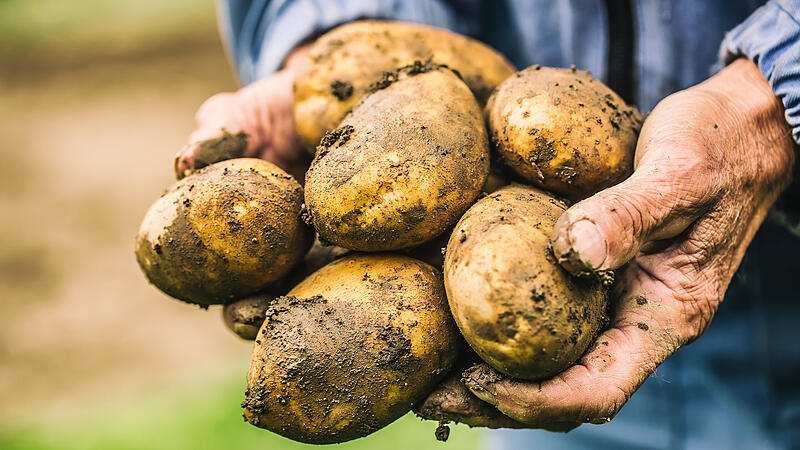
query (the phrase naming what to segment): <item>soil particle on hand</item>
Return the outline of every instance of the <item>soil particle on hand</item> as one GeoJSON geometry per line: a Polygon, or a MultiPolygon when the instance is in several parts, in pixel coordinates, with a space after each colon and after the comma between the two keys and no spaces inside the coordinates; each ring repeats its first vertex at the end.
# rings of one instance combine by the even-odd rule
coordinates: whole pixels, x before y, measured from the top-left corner
{"type": "Polygon", "coordinates": [[[637,325],[637,327],[645,331],[649,330],[649,326],[647,324],[640,322],[638,322],[637,325]]]}
{"type": "Polygon", "coordinates": [[[461,382],[472,388],[485,389],[485,387],[507,378],[499,372],[485,364],[474,364],[463,372],[461,382]]]}
{"type": "Polygon", "coordinates": [[[638,296],[636,299],[637,306],[638,305],[644,305],[648,303],[647,299],[643,296],[638,296]]]}

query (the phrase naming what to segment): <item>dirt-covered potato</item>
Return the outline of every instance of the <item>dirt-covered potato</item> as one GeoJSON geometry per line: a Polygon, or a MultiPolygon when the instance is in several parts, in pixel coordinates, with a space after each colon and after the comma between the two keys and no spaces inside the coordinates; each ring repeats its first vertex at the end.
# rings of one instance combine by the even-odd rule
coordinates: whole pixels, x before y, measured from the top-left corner
{"type": "Polygon", "coordinates": [[[566,205],[552,196],[535,188],[512,184],[480,200],[459,221],[448,243],[444,268],[445,284],[452,313],[465,339],[481,358],[501,372],[516,378],[539,379],[550,377],[564,370],[581,356],[606,321],[607,291],[599,280],[572,277],[556,263],[549,246],[549,239],[556,220],[566,209],[566,205]]]}
{"type": "Polygon", "coordinates": [[[447,307],[441,274],[429,265],[405,256],[386,254],[357,254],[344,257],[322,268],[291,290],[287,296],[274,300],[267,312],[267,318],[256,339],[243,408],[246,421],[298,441],[321,444],[343,442],[369,434],[399,418],[425,397],[453,365],[457,357],[460,339],[447,307]]]}
{"type": "Polygon", "coordinates": [[[297,181],[273,164],[257,159],[234,159],[213,164],[174,184],[146,213],[136,240],[136,256],[140,266],[150,282],[169,295],[188,302],[202,305],[219,304],[254,293],[287,274],[303,257],[313,241],[313,231],[300,219],[303,191],[297,181]]]}
{"type": "Polygon", "coordinates": [[[508,165],[521,176],[536,185],[574,200],[579,200],[620,182],[632,174],[635,147],[643,116],[634,107],[628,105],[616,93],[584,71],[532,66],[510,77],[497,88],[490,98],[485,109],[492,141],[508,165]]]}
{"type": "Polygon", "coordinates": [[[266,312],[274,298],[284,295],[294,286],[325,265],[347,254],[349,250],[339,247],[322,245],[317,239],[300,264],[296,266],[283,278],[271,284],[263,292],[224,305],[222,312],[223,321],[230,330],[242,338],[248,340],[254,340],[266,316],[266,312]]]}
{"type": "Polygon", "coordinates": [[[482,106],[494,87],[513,74],[515,69],[502,55],[480,42],[446,30],[416,24],[381,21],[363,21],[343,25],[324,35],[314,43],[295,83],[294,120],[303,146],[313,155],[316,146],[325,133],[336,128],[347,112],[370,90],[370,86],[386,72],[390,72],[399,67],[410,64],[417,60],[446,65],[458,71],[482,106]]]}
{"type": "Polygon", "coordinates": [[[465,84],[449,69],[418,63],[387,75],[385,82],[375,87],[376,91],[362,100],[335,130],[325,136],[306,176],[305,199],[311,219],[321,238],[339,246],[360,251],[381,251],[403,249],[421,244],[450,229],[479,194],[489,171],[488,139],[479,107],[465,84]]]}

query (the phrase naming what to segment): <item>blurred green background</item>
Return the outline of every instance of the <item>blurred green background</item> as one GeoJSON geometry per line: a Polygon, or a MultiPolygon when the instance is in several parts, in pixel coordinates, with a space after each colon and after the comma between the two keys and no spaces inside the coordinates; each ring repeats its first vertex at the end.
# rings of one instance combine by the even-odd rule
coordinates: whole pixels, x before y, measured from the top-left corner
{"type": "MultiPolygon", "coordinates": [[[[192,130],[194,110],[211,94],[237,88],[217,35],[211,0],[0,0],[0,279],[0,449],[249,449],[289,449],[305,447],[242,422],[240,409],[251,346],[230,334],[220,323],[218,309],[203,311],[169,299],[147,284],[133,260],[133,239],[144,211],[172,181],[172,157],[192,130]]],[[[461,426],[453,427],[448,443],[434,441],[435,423],[422,422],[410,414],[372,436],[335,447],[343,449],[480,449],[484,434],[461,426]]]]}

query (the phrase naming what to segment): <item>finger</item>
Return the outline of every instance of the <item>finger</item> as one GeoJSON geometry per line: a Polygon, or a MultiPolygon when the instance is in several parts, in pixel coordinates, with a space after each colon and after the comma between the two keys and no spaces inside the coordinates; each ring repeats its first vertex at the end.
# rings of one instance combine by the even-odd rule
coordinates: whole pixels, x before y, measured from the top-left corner
{"type": "Polygon", "coordinates": [[[431,392],[421,404],[414,408],[414,412],[420,417],[427,420],[462,423],[475,427],[500,428],[525,428],[526,426],[509,418],[501,413],[495,408],[474,396],[460,380],[460,371],[442,382],[433,392],[431,392]]]}
{"type": "Polygon", "coordinates": [[[611,270],[619,268],[632,258],[647,242],[673,237],[681,233],[708,208],[714,199],[710,183],[693,175],[702,172],[691,167],[696,164],[693,160],[663,159],[652,158],[645,161],[629,179],[576,204],[566,211],[556,223],[551,238],[554,253],[563,267],[575,274],[611,270]]]}
{"type": "Polygon", "coordinates": [[[178,179],[188,175],[195,171],[211,164],[229,159],[240,158],[245,156],[247,147],[248,137],[246,133],[240,132],[233,134],[222,128],[220,136],[189,144],[182,149],[175,158],[175,172],[178,179]]]}
{"type": "Polygon", "coordinates": [[[266,317],[266,312],[269,305],[276,296],[269,293],[262,293],[224,305],[222,309],[222,318],[227,328],[243,339],[248,340],[254,340],[257,336],[259,330],[266,317]]]}
{"type": "Polygon", "coordinates": [[[578,422],[562,422],[560,423],[544,424],[539,427],[541,429],[553,432],[566,433],[582,425],[582,423],[578,422]]]}
{"type": "Polygon", "coordinates": [[[671,302],[652,301],[642,304],[641,292],[636,289],[637,294],[624,301],[613,328],[601,334],[596,342],[576,364],[555,377],[540,382],[514,379],[502,375],[487,365],[475,365],[464,373],[464,383],[477,397],[493,405],[506,416],[534,427],[540,427],[555,423],[579,422],[604,423],[612,419],[635,391],[663,360],[676,349],[682,341],[668,331],[671,327],[658,321],[656,317],[673,317],[679,313],[671,302]]]}

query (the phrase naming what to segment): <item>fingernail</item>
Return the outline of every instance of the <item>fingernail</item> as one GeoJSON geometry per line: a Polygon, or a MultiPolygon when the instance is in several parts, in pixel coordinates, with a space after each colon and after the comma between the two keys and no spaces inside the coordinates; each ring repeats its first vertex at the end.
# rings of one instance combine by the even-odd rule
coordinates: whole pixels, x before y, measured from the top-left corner
{"type": "Polygon", "coordinates": [[[605,240],[594,223],[587,219],[581,219],[570,226],[568,231],[570,247],[577,257],[587,268],[592,270],[601,269],[607,257],[607,248],[605,240]]]}
{"type": "Polygon", "coordinates": [[[485,401],[491,401],[485,397],[488,396],[492,398],[496,397],[496,389],[494,383],[503,379],[503,376],[489,367],[482,364],[476,364],[465,370],[462,375],[462,383],[477,396],[485,401]]]}

